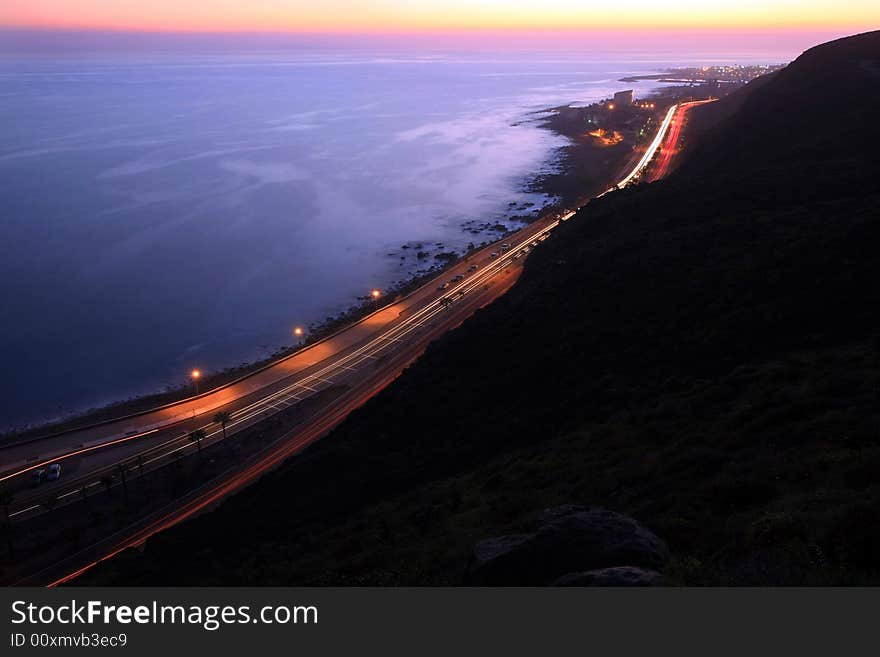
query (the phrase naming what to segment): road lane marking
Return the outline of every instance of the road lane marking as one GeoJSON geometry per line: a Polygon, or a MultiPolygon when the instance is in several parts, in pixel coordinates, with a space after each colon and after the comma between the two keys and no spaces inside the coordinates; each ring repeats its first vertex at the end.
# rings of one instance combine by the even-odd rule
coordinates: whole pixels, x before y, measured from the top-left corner
{"type": "MultiPolygon", "coordinates": [[[[444,308],[440,297],[429,301],[420,309],[383,333],[369,340],[362,346],[332,362],[310,375],[233,412],[233,417],[239,416],[236,421],[227,424],[227,428],[240,424],[260,415],[264,409],[277,408],[277,399],[281,398],[289,404],[291,396],[298,401],[303,400],[289,391],[299,386],[315,393],[319,392],[304,383],[316,380],[333,384],[319,375],[334,369],[358,370],[346,364],[355,360],[356,365],[370,358],[376,360],[376,354],[402,339],[395,334],[405,335],[419,329],[436,316],[438,308],[444,308]]],[[[469,291],[475,289],[513,264],[513,260],[524,253],[533,241],[544,241],[556,227],[576,214],[577,209],[568,211],[557,219],[522,241],[506,253],[506,258],[476,271],[444,296],[449,297],[455,295],[459,298],[469,291]]],[[[675,104],[668,112],[650,147],[629,174],[617,184],[599,196],[625,186],[649,164],[668,130],[679,103],[675,104]]],[[[58,456],[30,466],[20,471],[0,477],[0,482],[59,460],[113,446],[160,431],[161,427],[132,436],[127,436],[58,456]]],[[[190,445],[184,444],[170,451],[151,458],[144,463],[148,464],[184,450],[190,445]]],[[[187,433],[152,447],[148,451],[154,451],[187,438],[187,433]]],[[[16,515],[40,508],[37,504],[9,515],[16,515]]],[[[213,437],[222,431],[218,430],[208,434],[205,438],[213,437]]],[[[66,497],[79,492],[74,490],[59,497],[66,497]]],[[[98,484],[94,482],[85,484],[87,488],[98,484]]],[[[216,423],[211,422],[200,428],[204,429],[216,423]]],[[[404,308],[398,315],[408,312],[410,308],[404,308]]],[[[126,459],[135,459],[141,455],[137,454],[126,459]]]]}

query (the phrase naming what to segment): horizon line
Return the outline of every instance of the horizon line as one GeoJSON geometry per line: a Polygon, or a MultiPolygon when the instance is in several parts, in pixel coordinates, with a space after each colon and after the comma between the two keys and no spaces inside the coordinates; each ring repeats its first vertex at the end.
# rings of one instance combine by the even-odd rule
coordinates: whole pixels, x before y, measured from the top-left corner
{"type": "Polygon", "coordinates": [[[420,36],[424,35],[443,36],[498,34],[520,35],[529,34],[573,34],[638,33],[728,33],[732,34],[791,33],[828,33],[846,31],[853,35],[880,31],[880,27],[869,27],[846,24],[789,24],[752,26],[744,25],[709,25],[705,26],[687,25],[634,26],[612,25],[590,26],[540,26],[529,28],[514,26],[486,27],[482,26],[437,28],[383,28],[375,29],[353,28],[321,29],[254,28],[242,29],[216,27],[194,28],[172,27],[160,27],[65,25],[0,24],[0,32],[47,32],[203,35],[270,35],[285,36],[420,36]]]}

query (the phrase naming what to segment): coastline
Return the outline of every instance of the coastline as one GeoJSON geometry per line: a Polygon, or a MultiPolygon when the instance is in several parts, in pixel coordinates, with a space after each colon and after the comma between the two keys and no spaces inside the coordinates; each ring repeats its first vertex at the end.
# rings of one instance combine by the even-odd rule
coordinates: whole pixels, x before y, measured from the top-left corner
{"type": "MultiPolygon", "coordinates": [[[[470,233],[475,239],[462,251],[448,250],[442,243],[432,244],[422,251],[423,243],[413,241],[404,243],[400,248],[418,250],[419,261],[430,259],[431,265],[408,273],[407,277],[394,283],[384,291],[383,298],[388,302],[394,302],[433,278],[473,250],[502,239],[511,233],[545,215],[563,208],[580,205],[605,190],[632,161],[642,139],[637,131],[622,129],[624,138],[611,146],[600,143],[585,131],[584,117],[602,107],[604,99],[587,106],[564,105],[537,110],[523,120],[566,139],[568,143],[551,151],[545,161],[551,170],[537,172],[522,182],[520,189],[530,194],[542,195],[549,200],[542,205],[511,202],[503,220],[472,220],[461,225],[462,233],[470,233]]],[[[100,406],[73,412],[63,417],[0,432],[0,442],[11,443],[36,439],[142,412],[192,397],[192,386],[183,384],[150,394],[138,395],[100,406]]],[[[201,384],[203,390],[221,387],[251,374],[358,321],[374,310],[374,303],[370,297],[362,297],[340,313],[330,315],[309,325],[306,339],[295,345],[280,345],[267,356],[212,372],[204,372],[201,384]]],[[[668,94],[674,87],[650,90],[651,98],[658,98],[658,115],[664,102],[672,103],[676,94],[668,94]]]]}

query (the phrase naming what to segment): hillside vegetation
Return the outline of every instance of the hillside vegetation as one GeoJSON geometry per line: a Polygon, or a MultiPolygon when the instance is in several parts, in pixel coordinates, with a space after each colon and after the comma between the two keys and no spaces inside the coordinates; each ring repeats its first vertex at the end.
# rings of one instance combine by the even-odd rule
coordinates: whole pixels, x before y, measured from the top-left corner
{"type": "Polygon", "coordinates": [[[876,161],[880,137],[880,32],[815,47],[769,80],[751,85],[725,105],[695,109],[696,134],[683,165],[667,180],[618,192],[594,201],[535,251],[515,289],[432,346],[398,381],[355,413],[329,437],[213,512],[150,540],[144,553],[130,552],[97,569],[84,582],[129,584],[460,584],[475,540],[529,528],[539,509],[561,503],[599,505],[634,517],[668,542],[674,560],[667,575],[674,584],[880,584],[880,178],[876,161]]]}

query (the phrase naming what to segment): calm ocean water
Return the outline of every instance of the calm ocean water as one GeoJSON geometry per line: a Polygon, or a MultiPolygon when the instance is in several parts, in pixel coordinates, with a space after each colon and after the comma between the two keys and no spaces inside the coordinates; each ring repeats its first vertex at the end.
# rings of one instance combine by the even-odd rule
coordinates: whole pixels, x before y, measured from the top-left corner
{"type": "MultiPolygon", "coordinates": [[[[551,166],[562,139],[536,127],[534,111],[558,104],[591,102],[629,85],[615,81],[624,74],[655,72],[667,66],[735,60],[710,54],[655,58],[643,55],[461,55],[310,51],[229,55],[6,56],[0,60],[0,295],[3,304],[0,331],[0,427],[18,426],[181,383],[194,365],[210,371],[258,358],[291,341],[291,326],[308,324],[345,309],[373,287],[386,288],[420,268],[413,251],[399,248],[409,241],[460,249],[476,238],[461,229],[466,220],[503,220],[525,203],[544,200],[522,191],[529,178],[551,166]]],[[[640,83],[636,92],[648,93],[651,83],[640,83]]]]}

